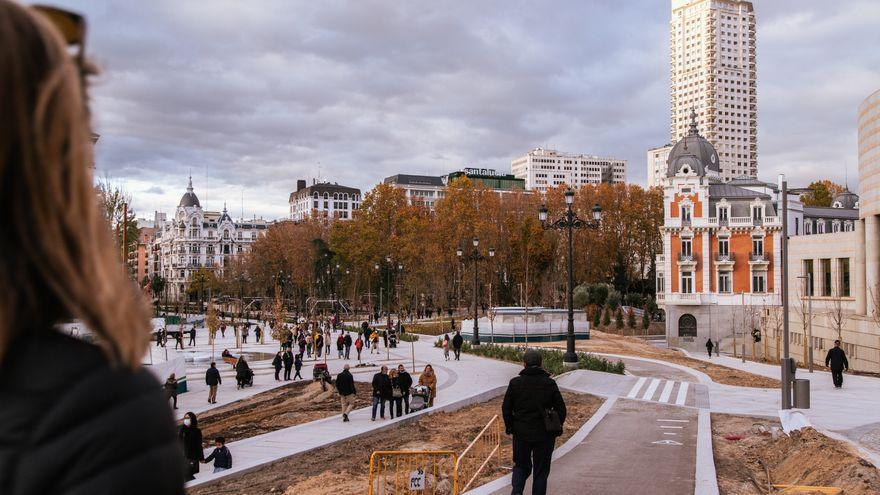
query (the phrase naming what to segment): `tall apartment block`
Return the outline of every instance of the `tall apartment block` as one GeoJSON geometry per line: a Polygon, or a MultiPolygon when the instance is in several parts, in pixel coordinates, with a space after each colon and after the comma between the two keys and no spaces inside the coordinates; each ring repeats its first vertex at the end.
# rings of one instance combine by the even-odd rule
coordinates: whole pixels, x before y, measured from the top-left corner
{"type": "Polygon", "coordinates": [[[582,154],[566,153],[547,149],[537,148],[530,151],[525,155],[514,159],[511,164],[512,174],[519,179],[524,179],[526,190],[545,191],[549,188],[566,185],[575,189],[587,184],[612,183],[623,183],[626,179],[626,160],[582,154]]]}
{"type": "Polygon", "coordinates": [[[676,142],[688,134],[691,109],[696,112],[699,131],[715,148],[719,154],[721,179],[725,181],[744,176],[757,177],[757,112],[756,91],[755,18],[752,2],[737,0],[672,0],[670,33],[671,117],[671,141],[676,142]]]}

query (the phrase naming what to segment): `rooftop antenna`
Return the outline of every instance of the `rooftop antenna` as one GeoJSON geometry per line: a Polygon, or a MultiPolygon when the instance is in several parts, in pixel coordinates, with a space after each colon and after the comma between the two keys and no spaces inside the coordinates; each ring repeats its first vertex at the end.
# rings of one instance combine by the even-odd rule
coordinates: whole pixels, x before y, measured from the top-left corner
{"type": "Polygon", "coordinates": [[[848,168],[846,160],[844,160],[845,174],[845,190],[848,191],[849,191],[848,184],[848,168]]]}
{"type": "Polygon", "coordinates": [[[242,186],[241,191],[241,217],[240,215],[241,220],[244,220],[243,205],[243,192],[244,190],[242,186]]]}
{"type": "Polygon", "coordinates": [[[319,160],[317,163],[318,173],[318,175],[317,180],[319,184],[321,181],[321,163],[319,160]]]}

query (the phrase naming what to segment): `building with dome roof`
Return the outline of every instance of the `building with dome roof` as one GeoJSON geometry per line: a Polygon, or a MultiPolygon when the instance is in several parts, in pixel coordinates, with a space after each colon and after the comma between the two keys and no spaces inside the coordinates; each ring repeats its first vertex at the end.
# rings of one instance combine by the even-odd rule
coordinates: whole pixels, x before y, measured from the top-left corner
{"type": "Polygon", "coordinates": [[[670,345],[696,349],[703,348],[708,338],[720,343],[723,350],[731,351],[735,333],[741,340],[744,329],[747,335],[759,324],[758,308],[779,304],[780,274],[775,264],[779,258],[782,221],[777,212],[777,198],[755,185],[746,187],[722,181],[718,154],[714,146],[698,132],[696,115],[692,112],[688,133],[672,146],[666,164],[666,174],[661,184],[664,190],[663,252],[657,256],[657,299],[666,314],[667,339],[670,345]]]}
{"type": "Polygon", "coordinates": [[[239,220],[235,222],[224,205],[222,212],[204,210],[193,188],[191,176],[186,191],[182,196],[173,216],[165,221],[165,213],[157,213],[156,231],[153,237],[151,268],[166,280],[167,296],[168,300],[177,300],[186,293],[186,288],[193,273],[202,268],[220,272],[231,258],[249,251],[250,245],[266,231],[268,224],[264,219],[239,220]]]}

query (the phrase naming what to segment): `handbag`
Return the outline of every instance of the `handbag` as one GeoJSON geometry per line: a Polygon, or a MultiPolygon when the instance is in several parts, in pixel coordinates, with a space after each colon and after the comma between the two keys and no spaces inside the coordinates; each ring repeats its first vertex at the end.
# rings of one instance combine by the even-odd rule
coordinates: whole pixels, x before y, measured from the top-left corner
{"type": "Polygon", "coordinates": [[[553,407],[548,409],[542,409],[545,431],[559,437],[563,432],[563,427],[558,413],[553,407]]]}
{"type": "Polygon", "coordinates": [[[403,394],[400,388],[396,386],[392,388],[392,397],[395,398],[402,398],[403,394]]]}

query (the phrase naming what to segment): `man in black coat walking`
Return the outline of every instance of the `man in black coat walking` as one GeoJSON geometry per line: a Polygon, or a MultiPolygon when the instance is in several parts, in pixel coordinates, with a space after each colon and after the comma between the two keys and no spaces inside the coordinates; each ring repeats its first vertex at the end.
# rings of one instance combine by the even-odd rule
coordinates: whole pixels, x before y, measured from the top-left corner
{"type": "Polygon", "coordinates": [[[276,381],[280,381],[280,372],[283,366],[283,360],[282,356],[283,352],[279,351],[273,359],[272,364],[274,368],[275,372],[274,377],[276,381]]]}
{"type": "Polygon", "coordinates": [[[344,351],[344,356],[346,360],[350,359],[350,350],[353,342],[350,333],[346,332],[343,341],[345,350],[344,351]]]}
{"type": "Polygon", "coordinates": [[[398,381],[400,389],[403,395],[403,399],[405,407],[405,414],[409,414],[410,411],[409,406],[410,390],[413,384],[413,380],[410,374],[405,369],[404,365],[400,364],[398,367],[398,381]]]}
{"type": "Polygon", "coordinates": [[[548,411],[555,411],[558,416],[560,425],[564,424],[566,416],[566,406],[556,383],[545,370],[541,368],[542,358],[539,352],[531,350],[523,355],[524,369],[510,382],[503,401],[502,410],[506,433],[513,436],[512,443],[514,465],[512,475],[512,495],[522,495],[527,479],[534,469],[532,495],[546,495],[547,486],[555,440],[561,432],[548,432],[545,421],[548,411]]]}
{"type": "Polygon", "coordinates": [[[283,353],[282,358],[284,366],[284,380],[288,382],[291,378],[291,372],[294,362],[294,358],[292,352],[289,350],[285,350],[283,353]]]}
{"type": "Polygon", "coordinates": [[[189,344],[187,345],[194,346],[196,345],[196,329],[194,324],[190,329],[189,334],[189,344]]]}
{"type": "Polygon", "coordinates": [[[206,372],[205,380],[209,388],[208,402],[212,404],[216,404],[216,396],[218,387],[222,382],[221,376],[215,362],[211,362],[209,369],[206,372]]]}
{"type": "Polygon", "coordinates": [[[356,393],[356,390],[353,377],[349,370],[349,366],[347,363],[344,367],[343,371],[338,374],[336,380],[336,387],[341,399],[341,405],[343,422],[348,422],[349,420],[348,414],[353,410],[356,393]]]}
{"type": "Polygon", "coordinates": [[[836,389],[842,388],[843,380],[843,372],[848,370],[848,361],[845,352],[840,347],[840,340],[835,340],[833,348],[828,351],[825,360],[825,366],[830,367],[832,375],[833,382],[836,389]]]}
{"type": "Polygon", "coordinates": [[[379,406],[381,419],[385,419],[385,403],[389,401],[389,408],[392,397],[392,384],[388,372],[388,367],[383,365],[380,372],[375,374],[372,380],[372,420],[375,421],[376,417],[377,406],[379,406]]]}
{"type": "Polygon", "coordinates": [[[460,355],[464,340],[459,331],[458,330],[452,340],[452,344],[455,357],[455,361],[460,360],[460,355]]]}

